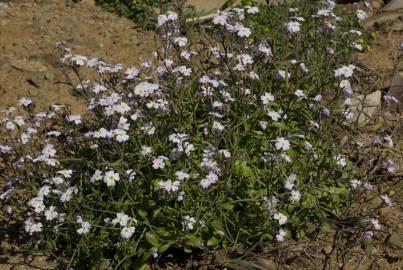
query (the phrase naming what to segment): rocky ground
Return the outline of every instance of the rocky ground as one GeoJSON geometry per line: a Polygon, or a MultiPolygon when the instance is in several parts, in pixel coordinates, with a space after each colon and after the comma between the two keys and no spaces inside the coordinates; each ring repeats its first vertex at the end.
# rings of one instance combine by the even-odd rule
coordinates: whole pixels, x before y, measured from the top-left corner
{"type": "MultiPolygon", "coordinates": [[[[101,57],[108,61],[134,66],[151,54],[154,44],[153,33],[139,29],[130,21],[105,12],[96,7],[92,0],[73,1],[69,0],[0,0],[0,108],[14,105],[19,98],[26,97],[32,98],[39,108],[45,109],[51,104],[60,103],[69,105],[74,114],[83,112],[83,103],[80,98],[72,95],[67,87],[62,83],[63,77],[57,66],[57,52],[53,46],[56,41],[67,41],[74,52],[92,57],[101,57]]],[[[341,237],[344,232],[314,243],[287,243],[267,253],[273,259],[251,258],[264,269],[277,269],[275,264],[281,264],[281,269],[355,269],[359,270],[370,269],[403,269],[403,206],[402,181],[395,181],[396,186],[388,193],[396,200],[393,208],[381,208],[379,213],[382,223],[387,224],[388,228],[383,237],[363,245],[354,244],[341,237]]],[[[375,88],[385,94],[389,92],[394,83],[391,78],[403,70],[403,63],[399,62],[399,43],[403,41],[403,34],[402,10],[378,11],[386,2],[379,0],[373,0],[376,16],[381,17],[364,25],[374,31],[377,37],[371,52],[359,53],[355,55],[356,60],[378,75],[379,80],[375,84],[375,88]],[[387,14],[390,18],[385,20],[381,16],[386,12],[394,12],[387,14]]],[[[0,233],[0,270],[45,269],[56,269],[56,262],[43,254],[24,249],[24,245],[14,245],[5,240],[6,233],[0,233]]],[[[403,122],[401,116],[387,122],[378,121],[361,134],[365,141],[365,135],[380,129],[394,129],[397,145],[395,155],[399,170],[403,173],[403,128],[398,128],[403,122]]],[[[239,262],[228,266],[232,269],[252,269],[246,262],[239,262]]],[[[380,201],[374,201],[367,207],[376,207],[380,205],[380,201]]],[[[397,79],[397,88],[402,94],[403,88],[397,79]]],[[[380,183],[379,189],[386,188],[380,183]]]]}

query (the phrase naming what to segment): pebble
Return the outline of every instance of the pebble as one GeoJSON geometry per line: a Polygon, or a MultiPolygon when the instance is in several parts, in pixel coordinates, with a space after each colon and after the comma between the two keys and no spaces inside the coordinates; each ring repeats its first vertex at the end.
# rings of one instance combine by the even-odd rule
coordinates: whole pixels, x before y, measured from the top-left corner
{"type": "Polygon", "coordinates": [[[35,72],[46,72],[47,70],[47,68],[42,64],[36,61],[18,60],[12,60],[11,62],[10,60],[10,65],[14,68],[22,71],[35,72]]]}

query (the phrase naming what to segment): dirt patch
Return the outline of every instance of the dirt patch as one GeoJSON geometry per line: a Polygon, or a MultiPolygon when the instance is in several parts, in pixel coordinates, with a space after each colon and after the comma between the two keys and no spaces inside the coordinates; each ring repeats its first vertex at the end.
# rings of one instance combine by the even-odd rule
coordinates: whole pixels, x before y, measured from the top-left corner
{"type": "Polygon", "coordinates": [[[59,82],[64,80],[55,62],[58,57],[53,45],[57,41],[67,41],[74,53],[102,58],[113,63],[124,63],[130,65],[138,64],[140,60],[149,56],[154,46],[153,33],[140,30],[129,20],[106,12],[95,6],[94,1],[87,0],[76,2],[68,0],[22,0],[18,1],[0,1],[0,107],[13,106],[20,97],[30,97],[40,109],[47,109],[49,105],[56,103],[68,104],[74,113],[79,113],[83,111],[84,103],[77,97],[72,96],[67,87],[59,82]]]}

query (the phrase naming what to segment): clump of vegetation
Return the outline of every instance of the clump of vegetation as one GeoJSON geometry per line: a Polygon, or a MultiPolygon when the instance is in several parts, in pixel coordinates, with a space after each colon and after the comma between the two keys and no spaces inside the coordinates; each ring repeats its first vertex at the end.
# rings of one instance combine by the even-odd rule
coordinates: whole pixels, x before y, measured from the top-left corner
{"type": "Polygon", "coordinates": [[[96,4],[106,9],[107,10],[129,18],[132,19],[141,26],[146,28],[150,28],[154,26],[157,15],[155,10],[173,1],[169,0],[96,0],[96,4]]]}
{"type": "MultiPolygon", "coordinates": [[[[7,218],[24,224],[22,230],[43,246],[71,258],[74,264],[96,267],[101,259],[109,259],[114,269],[144,269],[151,260],[160,258],[168,249],[175,248],[188,252],[234,246],[240,243],[245,246],[262,246],[269,242],[282,242],[289,238],[315,237],[329,230],[333,224],[347,216],[354,222],[361,222],[369,237],[380,225],[376,219],[361,221],[347,210],[363,192],[371,192],[372,188],[339,145],[338,134],[351,115],[351,96],[356,84],[366,73],[349,61],[357,40],[362,34],[356,29],[351,29],[348,19],[334,14],[334,2],[328,0],[326,5],[304,4],[297,6],[260,9],[256,7],[237,8],[217,14],[204,34],[186,36],[176,13],[169,12],[158,17],[157,27],[160,37],[159,49],[152,60],[142,63],[140,67],[128,67],[74,54],[62,43],[57,43],[61,53],[60,63],[74,91],[88,100],[88,111],[84,116],[71,114],[66,106],[53,105],[49,112],[34,112],[34,105],[30,99],[19,100],[26,116],[16,114],[15,108],[8,109],[2,123],[4,143],[0,145],[3,161],[10,173],[8,190],[0,196],[8,211],[7,218]],[[24,193],[23,197],[12,193],[17,189],[24,193]]],[[[384,170],[392,172],[388,163],[384,170]]],[[[391,203],[386,195],[385,202],[391,203]]]]}

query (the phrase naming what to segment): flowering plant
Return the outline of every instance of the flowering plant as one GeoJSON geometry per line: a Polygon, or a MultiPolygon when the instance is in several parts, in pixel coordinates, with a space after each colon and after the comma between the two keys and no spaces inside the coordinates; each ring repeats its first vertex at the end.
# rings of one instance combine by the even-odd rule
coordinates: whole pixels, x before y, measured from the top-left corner
{"type": "Polygon", "coordinates": [[[342,153],[336,136],[349,113],[349,94],[354,83],[353,75],[361,70],[339,55],[338,50],[351,51],[351,47],[345,48],[345,41],[356,37],[346,30],[342,19],[333,13],[334,3],[328,0],[328,4],[318,11],[307,7],[283,9],[281,19],[271,21],[270,30],[263,35],[256,22],[262,12],[256,7],[237,8],[217,14],[203,36],[184,37],[177,13],[169,12],[159,16],[157,24],[161,42],[152,60],[142,63],[140,67],[124,67],[120,64],[109,64],[99,59],[74,54],[62,43],[56,44],[61,53],[60,63],[73,89],[88,101],[88,112],[84,115],[74,115],[64,106],[54,104],[49,112],[34,113],[34,103],[24,97],[19,104],[26,112],[16,116],[16,108],[7,109],[2,124],[5,141],[0,147],[0,152],[10,174],[8,187],[1,199],[12,217],[23,221],[25,232],[46,244],[50,250],[63,250],[65,255],[74,255],[81,264],[94,265],[102,258],[109,258],[115,267],[134,265],[136,269],[173,247],[189,252],[222,246],[229,246],[241,242],[248,245],[315,235],[341,217],[343,209],[351,203],[351,190],[370,190],[371,184],[356,180],[355,165],[342,153]],[[12,193],[17,188],[24,192],[23,198],[12,193]],[[307,48],[304,39],[315,40],[307,48]],[[342,41],[338,37],[342,34],[348,37],[342,41]]]}

